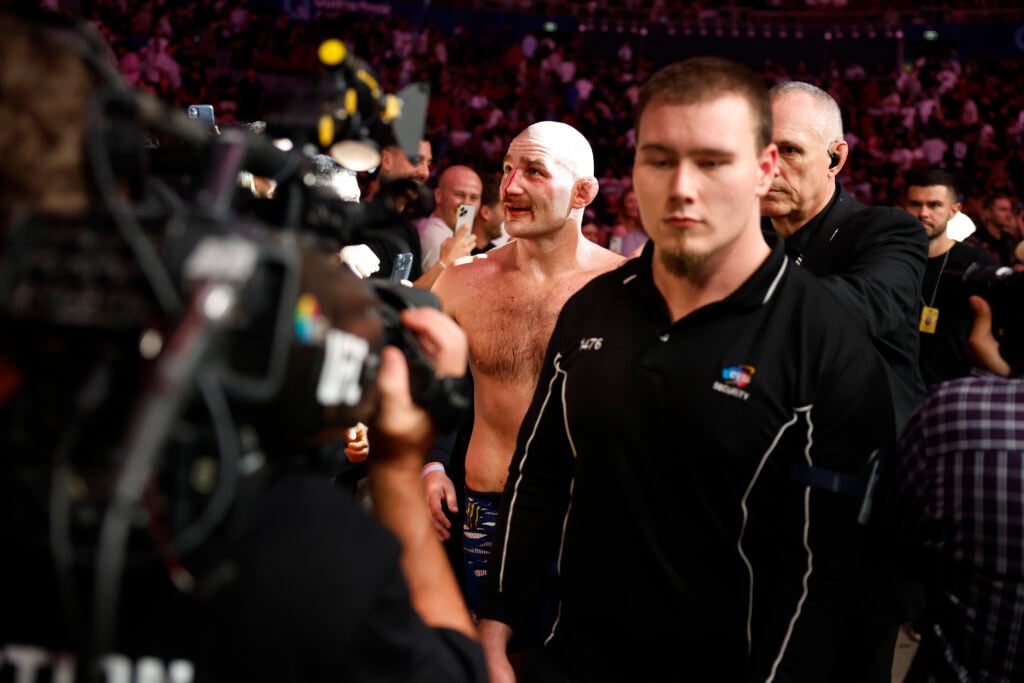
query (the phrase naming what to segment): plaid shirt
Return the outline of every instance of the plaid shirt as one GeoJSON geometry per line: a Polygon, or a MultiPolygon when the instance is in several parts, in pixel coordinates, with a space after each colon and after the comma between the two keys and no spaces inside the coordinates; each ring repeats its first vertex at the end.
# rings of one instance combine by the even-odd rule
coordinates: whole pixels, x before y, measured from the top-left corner
{"type": "Polygon", "coordinates": [[[902,508],[914,532],[927,573],[928,605],[922,642],[907,680],[1012,681],[1024,681],[1024,379],[1006,379],[987,374],[953,380],[936,386],[909,422],[898,447],[895,475],[902,508]]]}

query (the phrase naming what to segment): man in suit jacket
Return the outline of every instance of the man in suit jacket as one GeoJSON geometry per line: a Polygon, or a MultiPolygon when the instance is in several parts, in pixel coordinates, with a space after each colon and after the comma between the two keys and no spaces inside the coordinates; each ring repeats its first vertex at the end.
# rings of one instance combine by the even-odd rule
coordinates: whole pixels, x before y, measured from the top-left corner
{"type": "MultiPolygon", "coordinates": [[[[926,392],[918,365],[920,290],[927,259],[927,239],[919,221],[901,209],[864,206],[846,192],[836,179],[849,155],[838,104],[828,93],[812,85],[795,81],[777,85],[771,92],[775,143],[779,151],[779,171],[768,194],[761,199],[762,229],[783,236],[787,252],[794,262],[820,277],[820,282],[845,304],[848,314],[862,322],[886,363],[897,428],[901,430],[926,392]]],[[[869,547],[874,554],[865,565],[869,571],[862,576],[860,610],[848,623],[842,660],[835,666],[833,682],[889,683],[899,624],[914,617],[913,589],[885,571],[886,535],[878,502],[869,529],[869,547]]]]}
{"type": "Polygon", "coordinates": [[[819,276],[823,285],[848,306],[851,315],[861,319],[887,363],[896,411],[897,426],[901,427],[924,395],[924,385],[918,370],[918,320],[921,283],[927,259],[927,240],[918,221],[900,208],[866,207],[854,199],[836,180],[848,156],[839,107],[831,95],[809,84],[795,81],[778,85],[771,90],[774,122],[774,142],[779,146],[779,173],[761,204],[764,228],[784,236],[788,253],[798,264],[819,276]]]}

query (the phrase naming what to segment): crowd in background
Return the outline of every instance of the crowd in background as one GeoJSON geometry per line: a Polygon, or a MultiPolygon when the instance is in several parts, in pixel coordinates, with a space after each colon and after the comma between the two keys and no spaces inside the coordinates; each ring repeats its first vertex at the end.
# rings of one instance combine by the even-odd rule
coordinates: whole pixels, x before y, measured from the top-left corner
{"type": "MultiPolygon", "coordinates": [[[[607,34],[606,56],[595,56],[590,32],[534,31],[506,27],[487,32],[430,20],[429,2],[416,17],[398,17],[399,12],[353,13],[347,0],[322,0],[339,8],[302,20],[300,0],[282,2],[284,10],[239,0],[236,3],[196,1],[178,7],[167,0],[152,0],[134,8],[128,0],[85,0],[71,9],[102,28],[115,60],[131,84],[154,93],[181,109],[200,102],[213,105],[220,126],[256,122],[268,132],[277,112],[292,107],[293,120],[300,120],[295,106],[310,103],[298,89],[321,70],[317,49],[325,38],[339,38],[367,62],[389,93],[425,81],[431,87],[423,141],[414,165],[392,140],[381,151],[379,168],[356,175],[324,154],[314,159],[322,186],[348,181],[344,199],[364,206],[395,208],[406,215],[426,195],[419,186],[433,186],[434,212],[422,222],[401,222],[380,241],[411,248],[412,267],[400,273],[397,257],[367,241],[382,272],[434,293],[451,319],[438,315],[435,323],[476,351],[473,364],[474,414],[465,446],[464,472],[450,478],[444,462],[432,460],[438,441],[420,468],[432,431],[424,425],[427,415],[414,410],[403,378],[401,392],[381,389],[390,412],[411,414],[419,420],[407,439],[399,424],[374,423],[372,467],[342,471],[335,483],[349,486],[360,502],[362,475],[369,471],[373,511],[400,542],[368,563],[343,543],[335,563],[325,563],[311,550],[323,539],[293,531],[322,527],[329,539],[331,526],[358,510],[323,508],[296,486],[283,506],[268,496],[267,512],[256,517],[273,521],[281,536],[243,528],[262,544],[247,555],[258,569],[270,566],[266,584],[249,583],[258,599],[282,588],[294,595],[272,596],[281,613],[243,597],[236,601],[268,619],[260,623],[237,615],[279,649],[267,648],[268,658],[286,669],[306,660],[274,629],[282,627],[296,641],[308,641],[307,631],[291,628],[291,613],[329,636],[386,634],[381,651],[374,646],[352,648],[367,656],[366,666],[415,664],[439,654],[438,676],[417,676],[417,680],[454,680],[447,671],[447,649],[438,646],[450,634],[456,667],[480,681],[485,677],[478,647],[472,641],[479,636],[493,680],[512,680],[511,635],[528,626],[521,605],[541,604],[538,578],[546,572],[559,534],[576,556],[559,552],[559,626],[584,634],[583,646],[549,649],[577,665],[603,667],[602,654],[614,681],[620,665],[640,669],[658,659],[658,669],[680,657],[670,642],[679,634],[695,655],[710,652],[710,637],[725,633],[738,656],[724,659],[737,670],[802,665],[833,669],[856,683],[869,681],[848,663],[863,661],[888,681],[892,647],[901,624],[913,635],[923,625],[930,637],[944,632],[941,609],[914,605],[910,591],[896,585],[896,555],[883,548],[889,534],[878,531],[901,517],[891,509],[887,462],[868,528],[854,527],[855,512],[866,518],[862,500],[871,500],[880,459],[874,458],[918,414],[914,409],[924,392],[917,364],[919,334],[953,329],[957,313],[945,288],[939,294],[944,271],[947,279],[961,284],[971,267],[952,271],[992,247],[1004,262],[1023,266],[1019,202],[1024,194],[1024,102],[1012,62],[946,52],[883,64],[884,56],[823,60],[822,68],[811,58],[790,65],[782,56],[759,50],[755,73],[726,59],[689,59],[678,63],[674,76],[653,58],[640,34],[607,34]],[[678,581],[677,567],[694,566],[687,548],[699,547],[707,529],[724,529],[741,518],[736,535],[722,534],[711,545],[725,568],[720,594],[709,591],[692,603],[689,579],[678,581]],[[668,372],[666,386],[689,388],[704,367],[723,368],[706,389],[713,401],[694,401],[695,392],[661,395],[642,372],[638,381],[620,368],[646,368],[652,344],[663,350],[657,361],[668,372]],[[459,596],[438,544],[428,542],[427,511],[437,535],[451,540],[437,490],[451,513],[463,510],[461,551],[484,557],[454,562],[466,600],[459,596]],[[636,460],[635,453],[672,454],[683,431],[664,416],[688,415],[684,441],[695,444],[694,451],[726,454],[724,458],[696,458],[698,476],[672,476],[684,473],[677,458],[636,460]],[[979,235],[987,236],[974,255],[967,244],[953,244],[945,229],[958,207],[955,187],[963,194],[966,211],[984,220],[979,235]],[[612,556],[601,570],[637,590],[619,614],[601,606],[606,625],[587,618],[603,596],[608,581],[586,563],[612,556]],[[659,220],[657,211],[681,194],[679,180],[698,169],[698,180],[714,191],[693,192],[707,211],[699,220],[679,212],[659,220]],[[390,596],[373,595],[361,613],[362,581],[338,581],[349,574],[348,564],[408,582],[410,606],[401,585],[390,596]],[[651,608],[683,616],[675,631],[651,637],[646,631],[625,636],[614,625],[644,619],[651,608]],[[632,503],[648,507],[635,517],[619,515],[602,503],[624,487],[608,473],[637,477],[624,488],[639,493],[645,484],[656,481],[655,495],[632,497],[632,503]],[[409,658],[374,657],[392,644],[405,648],[403,628],[420,620],[435,630],[412,639],[421,646],[409,658]],[[660,567],[661,535],[646,528],[649,519],[672,538],[679,528],[693,534],[692,541],[674,546],[682,554],[660,567]],[[524,516],[508,502],[523,493],[526,510],[562,496],[544,520],[519,522],[524,516]],[[574,364],[571,392],[563,381],[559,409],[543,390],[565,373],[561,364],[574,364]],[[700,222],[719,232],[735,231],[703,259],[700,222]],[[676,500],[708,500],[704,519],[664,511],[676,506],[676,500]],[[759,587],[774,573],[785,578],[786,591],[767,589],[767,602],[753,594],[755,572],[759,587]],[[490,565],[521,586],[494,590],[486,563],[493,543],[490,565]],[[278,514],[304,500],[318,526],[278,514]],[[630,361],[613,365],[591,351],[629,348],[630,361]],[[502,219],[516,240],[476,260],[465,257],[490,250],[500,239],[502,219]],[[667,323],[703,324],[699,334],[663,334],[667,323]],[[566,456],[562,465],[525,459],[536,442],[536,452],[566,456]],[[770,426],[748,430],[737,440],[729,425],[758,420],[770,426]],[[505,551],[535,549],[536,563],[509,560],[505,551]],[[320,621],[319,614],[328,611],[367,628],[320,621]],[[612,452],[613,468],[577,466],[612,452]],[[883,599],[879,588],[900,593],[876,614],[874,598],[883,599]],[[542,365],[543,349],[572,349],[573,357],[553,356],[542,365]],[[956,183],[943,176],[924,177],[914,171],[948,169],[956,183]],[[473,581],[490,602],[475,611],[473,581]],[[760,367],[758,393],[749,404],[751,375],[760,367]],[[716,306],[724,289],[733,301],[760,305],[716,306]],[[285,569],[297,568],[318,580],[290,579],[285,569]],[[634,409],[622,410],[621,397],[644,397],[634,409]],[[629,278],[596,276],[612,268],[630,271],[629,278]],[[716,485],[731,494],[747,491],[733,502],[713,493],[716,485]],[[576,238],[576,229],[619,256],[576,238]],[[575,377],[587,376],[592,390],[579,391],[575,377]],[[613,652],[603,647],[607,637],[626,645],[613,652]],[[761,477],[770,455],[779,470],[761,477]],[[723,476],[719,464],[744,461],[723,476]],[[455,486],[463,487],[465,500],[455,507],[455,486]],[[710,84],[711,93],[678,102],[710,84]],[[500,456],[479,467],[480,452],[500,456]],[[531,435],[512,449],[511,434],[531,435]],[[498,534],[478,543],[490,523],[498,534]],[[759,82],[788,85],[766,92],[759,82]],[[644,581],[645,575],[672,580],[662,584],[644,581]],[[908,187],[907,212],[887,207],[902,204],[908,187]],[[792,416],[775,407],[797,403],[792,416]],[[884,635],[874,643],[861,642],[860,636],[884,635]],[[819,582],[834,594],[818,598],[819,582]],[[361,481],[349,482],[343,476],[354,470],[361,481]],[[460,232],[460,219],[469,218],[470,230],[460,232]],[[494,172],[504,164],[500,191],[494,172]],[[523,541],[546,538],[547,548],[523,541]],[[782,642],[777,657],[769,649],[774,641],[782,642]],[[746,406],[764,408],[764,416],[756,416],[746,406]],[[818,541],[842,539],[834,549],[818,541]],[[862,558],[861,536],[871,536],[862,558]],[[680,482],[695,489],[679,496],[680,482]],[[734,355],[752,363],[732,366],[734,355]],[[658,296],[667,306],[646,306],[658,296]],[[610,542],[629,552],[608,552],[610,542]],[[727,76],[734,91],[715,80],[727,76]],[[514,450],[512,465],[499,459],[514,450]],[[943,310],[943,327],[936,326],[938,310],[943,310]],[[874,571],[860,573],[859,560],[874,571]],[[688,589],[666,598],[680,584],[688,589]],[[634,257],[649,238],[653,245],[634,257]],[[828,503],[818,515],[819,496],[828,503]],[[622,382],[622,393],[606,389],[622,382]],[[736,334],[735,330],[757,330],[757,334],[736,334]],[[543,470],[554,464],[557,476],[543,470]]],[[[995,409],[1011,416],[1003,424],[985,415],[976,420],[980,428],[996,425],[992,434],[977,435],[977,448],[1020,443],[1016,410],[1020,379],[992,381],[1007,392],[995,409]]],[[[292,444],[309,444],[306,434],[280,430],[254,410],[252,436],[278,447],[288,469],[292,444]]],[[[1019,623],[1018,608],[998,612],[1008,591],[994,590],[991,605],[971,596],[971,604],[982,604],[979,623],[1019,623]]],[[[296,305],[296,340],[308,344],[298,325],[308,317],[319,331],[344,324],[324,317],[317,302],[301,297],[296,305]]],[[[992,554],[995,564],[1016,552],[1019,525],[1011,514],[995,520],[996,538],[1011,541],[992,554]]],[[[30,91],[11,100],[36,104],[37,93],[62,94],[62,88],[28,79],[30,91]]],[[[692,586],[717,586],[715,563],[704,561],[693,574],[692,586]]],[[[311,662],[310,679],[323,679],[325,670],[355,668],[354,660],[311,662]]],[[[367,427],[358,421],[360,436],[346,436],[348,461],[358,467],[351,449],[360,440],[361,458],[366,458],[367,427]]],[[[263,202],[275,192],[257,188],[257,177],[249,176],[246,186],[271,213],[285,203],[263,202]]],[[[11,563],[21,573],[4,583],[16,590],[37,574],[28,563],[11,563]]],[[[281,398],[300,416],[336,415],[281,398]]],[[[350,302],[338,289],[323,290],[322,301],[328,305],[350,302]]],[[[228,663],[240,658],[211,638],[207,644],[228,663]]],[[[451,357],[452,372],[466,369],[465,344],[451,357]]],[[[31,600],[10,613],[49,616],[53,609],[32,609],[31,600]]],[[[48,352],[50,344],[26,344],[34,363],[50,371],[47,359],[36,359],[35,346],[48,352]]],[[[990,525],[978,522],[967,535],[981,544],[990,525]]],[[[1001,482],[1020,472],[1019,463],[988,478],[1001,482]]],[[[59,118],[54,107],[41,106],[34,119],[59,118]]],[[[282,419],[298,431],[305,421],[281,410],[282,419]]],[[[330,423],[332,439],[340,426],[352,425],[359,415],[330,423]]],[[[329,283],[346,270],[318,266],[329,283]]],[[[243,642],[252,637],[234,627],[219,629],[243,642]]],[[[245,659],[273,679],[280,669],[245,659]]],[[[6,64],[38,65],[46,59],[9,59],[6,64]]],[[[128,357],[135,362],[135,336],[126,335],[128,357]]],[[[976,493],[982,502],[988,495],[1005,500],[1004,490],[976,493]]],[[[296,174],[306,185],[318,185],[310,172],[296,174]]],[[[65,399],[79,400],[85,390],[64,392],[65,399]]],[[[55,47],[64,47],[64,33],[54,32],[55,47]]],[[[100,197],[121,189],[109,181],[100,197]]],[[[334,501],[333,490],[318,488],[325,500],[334,501]]],[[[332,440],[329,465],[342,443],[332,440]]],[[[318,464],[325,448],[307,456],[318,464]]],[[[160,139],[148,138],[150,148],[160,148],[160,139]]],[[[50,598],[65,597],[45,585],[50,598]]],[[[449,454],[457,473],[459,453],[449,454]]],[[[106,652],[101,630],[97,652],[106,652]]],[[[178,558],[167,557],[169,575],[178,558]]],[[[445,397],[465,403],[464,394],[445,397]]]]}
{"type": "MultiPolygon", "coordinates": [[[[197,102],[214,104],[218,123],[259,120],[287,105],[287,95],[320,70],[315,50],[325,38],[338,37],[374,68],[387,92],[421,80],[432,87],[426,134],[434,146],[434,177],[450,164],[470,164],[482,174],[496,171],[510,138],[533,120],[560,119],[582,130],[594,147],[601,194],[590,216],[606,229],[619,222],[619,201],[629,182],[633,152],[632,108],[639,86],[658,65],[645,58],[637,35],[610,35],[612,58],[584,56],[585,33],[517,33],[499,26],[482,34],[462,26],[444,32],[434,23],[391,14],[319,11],[314,21],[296,21],[292,15],[237,1],[171,3],[166,0],[150,0],[130,9],[123,0],[96,0],[81,2],[78,11],[101,27],[130,81],[181,107],[197,102]]],[[[875,63],[867,53],[861,62],[830,60],[821,72],[808,68],[807,61],[785,66],[769,54],[750,57],[770,85],[795,78],[819,85],[839,101],[852,156],[840,179],[853,195],[868,204],[899,205],[907,171],[925,167],[945,167],[956,176],[963,191],[967,214],[976,216],[982,192],[1000,191],[1019,199],[1024,193],[1024,75],[1015,61],[990,57],[962,57],[953,50],[941,57],[920,57],[898,65],[875,63]]]]}

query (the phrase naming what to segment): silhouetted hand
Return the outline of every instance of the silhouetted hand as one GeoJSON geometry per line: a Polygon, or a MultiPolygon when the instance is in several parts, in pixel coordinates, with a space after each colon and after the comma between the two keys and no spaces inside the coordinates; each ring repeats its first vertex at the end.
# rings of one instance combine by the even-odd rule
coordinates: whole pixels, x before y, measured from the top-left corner
{"type": "Polygon", "coordinates": [[[974,314],[974,322],[968,340],[968,354],[975,366],[1005,377],[1010,377],[1011,367],[999,353],[999,343],[994,336],[992,330],[992,316],[991,307],[985,299],[979,296],[971,296],[969,302],[974,314]]]}

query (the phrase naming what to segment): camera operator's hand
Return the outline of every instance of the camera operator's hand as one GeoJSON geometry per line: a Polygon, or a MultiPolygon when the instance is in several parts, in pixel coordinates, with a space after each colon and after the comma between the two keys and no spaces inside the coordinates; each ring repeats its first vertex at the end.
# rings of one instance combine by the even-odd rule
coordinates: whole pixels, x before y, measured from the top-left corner
{"type": "MultiPolygon", "coordinates": [[[[402,544],[402,568],[408,582],[413,606],[429,626],[452,628],[476,639],[476,630],[444,550],[433,527],[433,521],[425,499],[421,470],[424,456],[433,440],[434,430],[428,412],[413,402],[410,392],[408,367],[401,350],[387,346],[382,353],[378,382],[380,405],[371,427],[374,440],[373,453],[367,461],[375,514],[384,526],[390,529],[402,544]]],[[[415,333],[441,375],[462,375],[466,371],[468,347],[465,335],[456,323],[442,312],[430,307],[402,311],[402,323],[415,333]]]]}
{"type": "MultiPolygon", "coordinates": [[[[405,466],[414,469],[418,476],[434,432],[429,414],[411,399],[408,370],[405,358],[397,348],[387,347],[383,350],[378,380],[381,402],[372,427],[376,455],[378,444],[382,453],[370,459],[371,466],[383,459],[394,459],[401,457],[405,466]]],[[[418,341],[434,365],[437,376],[463,377],[467,369],[468,345],[464,332],[449,316],[434,308],[404,309],[401,313],[402,324],[416,335],[418,341]]]]}
{"type": "Polygon", "coordinates": [[[985,299],[979,296],[971,296],[969,302],[974,314],[974,322],[968,340],[968,353],[975,366],[1008,378],[1012,372],[1010,366],[1001,355],[999,349],[999,343],[995,338],[992,331],[992,314],[991,307],[985,299]]]}
{"type": "Polygon", "coordinates": [[[399,349],[389,346],[382,350],[377,385],[380,396],[380,403],[370,427],[374,436],[374,457],[368,464],[373,468],[378,469],[385,465],[404,463],[406,467],[418,473],[422,464],[422,459],[432,439],[433,427],[429,414],[412,400],[410,389],[408,367],[404,356],[399,349]]]}
{"type": "Polygon", "coordinates": [[[468,370],[468,342],[464,332],[455,321],[446,314],[434,308],[422,307],[411,309],[406,309],[401,312],[401,320],[403,325],[413,332],[433,363],[438,377],[463,377],[468,370]]]}

